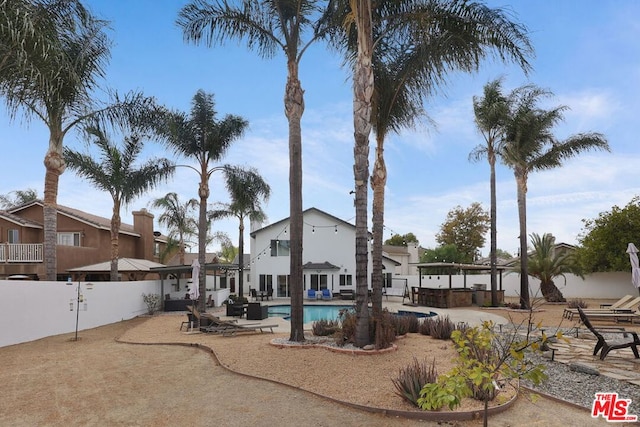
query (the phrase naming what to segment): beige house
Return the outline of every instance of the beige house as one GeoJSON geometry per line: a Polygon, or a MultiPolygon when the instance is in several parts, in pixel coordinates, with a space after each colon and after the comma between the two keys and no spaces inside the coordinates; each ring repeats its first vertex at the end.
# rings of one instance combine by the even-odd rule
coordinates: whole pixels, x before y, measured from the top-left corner
{"type": "MultiPolygon", "coordinates": [[[[44,279],[45,273],[43,259],[44,219],[42,202],[38,200],[0,212],[0,280],[12,276],[27,276],[34,279],[44,279]]],[[[111,260],[110,219],[94,215],[58,204],[57,225],[57,280],[67,280],[68,270],[111,260]]],[[[125,258],[135,258],[158,262],[158,255],[166,244],[166,237],[154,231],[154,216],[145,209],[133,212],[133,225],[122,223],[119,236],[119,256],[125,258]]]]}

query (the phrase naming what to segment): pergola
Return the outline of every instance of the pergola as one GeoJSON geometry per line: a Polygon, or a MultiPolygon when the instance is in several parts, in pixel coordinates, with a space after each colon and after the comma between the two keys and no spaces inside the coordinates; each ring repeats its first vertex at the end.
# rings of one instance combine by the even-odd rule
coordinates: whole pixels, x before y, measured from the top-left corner
{"type": "MultiPolygon", "coordinates": [[[[449,288],[452,288],[452,276],[454,272],[462,272],[464,276],[463,283],[465,289],[467,284],[466,280],[468,271],[482,272],[491,271],[491,266],[488,265],[472,264],[450,263],[442,262],[436,262],[432,263],[419,263],[413,264],[418,268],[419,274],[419,287],[422,287],[422,275],[431,272],[445,271],[445,274],[449,276],[449,288]]],[[[499,274],[499,290],[502,291],[502,275],[505,270],[513,270],[513,267],[501,265],[495,267],[499,274]]]]}

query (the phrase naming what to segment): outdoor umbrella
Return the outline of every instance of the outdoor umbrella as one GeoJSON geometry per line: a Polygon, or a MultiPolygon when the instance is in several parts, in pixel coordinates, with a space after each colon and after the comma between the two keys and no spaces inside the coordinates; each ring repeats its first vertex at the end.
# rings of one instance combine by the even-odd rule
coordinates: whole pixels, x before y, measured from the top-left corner
{"type": "Polygon", "coordinates": [[[628,247],[626,252],[629,253],[632,270],[632,283],[635,287],[639,289],[640,293],[640,263],[638,257],[638,250],[633,243],[629,243],[628,247]]]}
{"type": "Polygon", "coordinates": [[[199,297],[199,279],[200,265],[198,260],[194,259],[192,263],[192,282],[191,286],[189,290],[189,294],[192,300],[197,300],[199,297]]]}

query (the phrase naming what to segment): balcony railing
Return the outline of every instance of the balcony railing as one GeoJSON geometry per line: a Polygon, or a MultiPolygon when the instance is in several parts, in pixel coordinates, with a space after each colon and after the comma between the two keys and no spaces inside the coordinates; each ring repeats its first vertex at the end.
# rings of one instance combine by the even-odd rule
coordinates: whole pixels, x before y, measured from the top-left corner
{"type": "Polygon", "coordinates": [[[5,243],[0,245],[0,262],[19,263],[39,262],[43,262],[43,244],[15,244],[5,243]]]}

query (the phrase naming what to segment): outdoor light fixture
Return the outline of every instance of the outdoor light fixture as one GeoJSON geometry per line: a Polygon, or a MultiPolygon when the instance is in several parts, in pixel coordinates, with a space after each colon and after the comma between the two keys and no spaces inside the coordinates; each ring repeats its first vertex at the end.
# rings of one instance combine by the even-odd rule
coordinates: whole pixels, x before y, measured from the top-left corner
{"type": "Polygon", "coordinates": [[[334,233],[337,234],[338,230],[337,231],[337,226],[338,225],[334,226],[334,233]]]}

